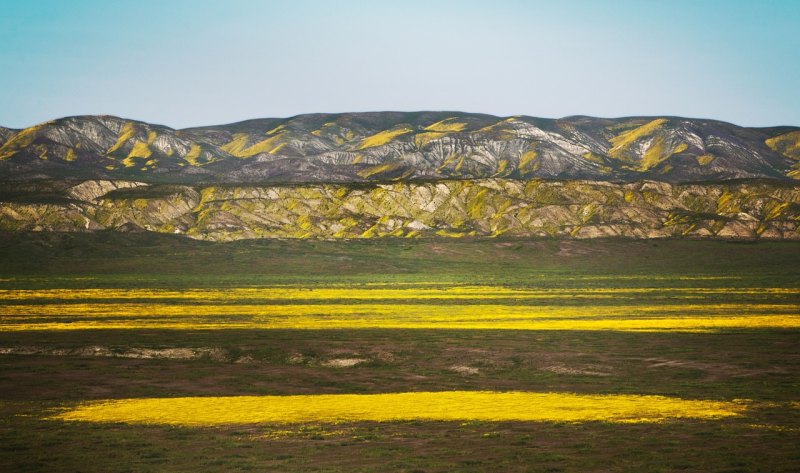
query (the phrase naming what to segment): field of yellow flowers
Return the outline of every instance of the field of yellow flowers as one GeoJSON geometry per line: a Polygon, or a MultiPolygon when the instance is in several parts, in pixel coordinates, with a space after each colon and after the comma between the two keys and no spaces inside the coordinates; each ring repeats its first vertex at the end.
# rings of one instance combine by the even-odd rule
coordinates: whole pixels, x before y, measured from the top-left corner
{"type": "Polygon", "coordinates": [[[357,243],[296,243],[198,248],[191,258],[148,247],[147,253],[124,254],[88,268],[63,257],[64,249],[42,249],[30,264],[10,257],[0,264],[0,465],[3,471],[247,471],[485,471],[490,465],[506,471],[533,471],[634,471],[795,471],[800,462],[795,445],[800,437],[800,359],[796,348],[800,338],[800,253],[792,246],[709,246],[704,242],[665,242],[662,247],[596,242],[570,248],[570,257],[555,243],[500,245],[493,242],[459,242],[443,251],[437,244],[415,243],[416,247],[361,248],[357,243]],[[364,265],[359,273],[343,272],[355,262],[364,265]],[[418,261],[420,272],[408,273],[408,261],[418,261]],[[200,268],[216,268],[199,277],[200,268]]]}

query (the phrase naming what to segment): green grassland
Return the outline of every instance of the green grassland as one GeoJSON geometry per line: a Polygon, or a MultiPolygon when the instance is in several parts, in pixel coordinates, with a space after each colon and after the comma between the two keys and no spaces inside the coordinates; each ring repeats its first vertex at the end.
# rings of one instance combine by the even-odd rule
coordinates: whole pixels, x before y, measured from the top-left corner
{"type": "Polygon", "coordinates": [[[122,234],[110,231],[89,233],[0,233],[0,277],[4,288],[87,287],[199,287],[230,287],[289,283],[322,284],[380,282],[460,283],[544,287],[572,287],[581,280],[590,285],[605,284],[609,287],[696,286],[694,277],[706,277],[702,286],[797,287],[800,283],[800,247],[794,242],[731,242],[704,240],[641,240],[607,239],[575,241],[553,239],[415,240],[385,238],[342,241],[304,240],[246,240],[220,244],[154,233],[122,234]],[[598,281],[613,280],[613,285],[598,281]]]}
{"type": "MultiPolygon", "coordinates": [[[[560,330],[375,329],[124,329],[4,331],[0,327],[0,471],[346,471],[642,471],[791,472],[800,470],[800,330],[787,328],[647,332],[560,330]],[[160,397],[367,393],[450,390],[565,392],[592,394],[651,394],[689,399],[750,400],[747,414],[722,420],[677,420],[654,424],[491,422],[353,422],[337,424],[241,425],[200,428],[64,422],[43,419],[52,413],[88,400],[160,397]],[[354,366],[337,366],[341,359],[360,359],[354,366]]],[[[0,291],[63,289],[130,289],[183,290],[283,286],[307,288],[429,288],[483,285],[556,294],[625,289],[648,289],[622,296],[499,300],[505,306],[559,305],[579,309],[623,304],[633,316],[646,307],[691,303],[702,308],[725,304],[734,308],[722,315],[754,313],[752,307],[768,304],[783,313],[800,315],[800,244],[762,241],[754,244],[682,240],[375,240],[353,241],[272,240],[207,243],[167,235],[100,233],[86,234],[0,234],[0,291]]],[[[0,322],[8,319],[5,309],[11,305],[45,306],[47,300],[21,296],[14,301],[0,300],[0,322]]],[[[432,304],[431,300],[387,300],[387,304],[432,304]]],[[[482,302],[466,298],[446,301],[455,305],[476,305],[482,302]]]]}

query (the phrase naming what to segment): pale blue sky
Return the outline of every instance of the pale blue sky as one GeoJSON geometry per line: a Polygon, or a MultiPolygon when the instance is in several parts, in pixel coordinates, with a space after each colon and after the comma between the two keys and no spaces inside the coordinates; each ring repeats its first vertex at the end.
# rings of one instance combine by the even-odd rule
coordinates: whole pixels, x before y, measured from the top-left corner
{"type": "Polygon", "coordinates": [[[224,123],[259,117],[284,117],[302,113],[392,110],[454,110],[505,115],[556,117],[579,114],[609,117],[636,115],[675,115],[721,119],[747,126],[800,125],[800,0],[690,0],[546,1],[396,0],[391,2],[343,0],[322,1],[82,0],[0,0],[0,126],[22,127],[65,115],[110,114],[178,127],[224,123]]]}

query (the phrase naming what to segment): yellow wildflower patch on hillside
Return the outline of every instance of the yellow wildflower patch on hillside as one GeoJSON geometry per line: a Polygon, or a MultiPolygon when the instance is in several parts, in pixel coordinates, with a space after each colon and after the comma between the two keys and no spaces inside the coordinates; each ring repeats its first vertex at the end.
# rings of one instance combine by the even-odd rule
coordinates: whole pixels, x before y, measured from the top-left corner
{"type": "Polygon", "coordinates": [[[356,149],[360,150],[373,147],[381,146],[391,141],[397,137],[411,132],[412,130],[407,127],[391,130],[385,130],[367,137],[362,140],[356,149]]]}
{"type": "Polygon", "coordinates": [[[774,151],[778,152],[791,159],[800,160],[800,131],[794,131],[767,139],[764,143],[774,151]]]}
{"type": "Polygon", "coordinates": [[[519,159],[518,168],[521,172],[529,171],[535,171],[538,167],[538,163],[536,162],[537,154],[536,149],[530,149],[521,154],[519,159]]]}
{"type": "Polygon", "coordinates": [[[652,142],[645,152],[640,167],[643,170],[648,170],[654,167],[665,159],[664,157],[665,153],[665,147],[663,137],[656,137],[652,142]]]}
{"type": "Polygon", "coordinates": [[[418,148],[422,148],[429,142],[447,135],[447,133],[441,132],[426,132],[424,133],[420,133],[415,136],[415,143],[418,148]]]}
{"type": "Polygon", "coordinates": [[[425,132],[419,133],[415,136],[415,143],[418,148],[421,148],[431,141],[445,136],[450,133],[463,131],[467,127],[467,123],[456,122],[454,118],[448,118],[432,124],[424,128],[425,132]]]}
{"type": "Polygon", "coordinates": [[[129,123],[125,123],[121,129],[116,142],[113,146],[106,151],[107,155],[116,151],[129,140],[133,137],[136,131],[134,123],[127,122],[129,123]]]}
{"type": "Polygon", "coordinates": [[[264,140],[249,145],[249,135],[242,133],[234,134],[232,140],[228,143],[219,148],[235,157],[246,158],[262,153],[266,153],[273,154],[282,148],[286,144],[280,142],[284,136],[286,132],[280,132],[264,140]]]}
{"type": "Polygon", "coordinates": [[[283,132],[286,128],[285,124],[281,124],[269,130],[264,134],[268,135],[271,135],[279,132],[283,132]]]}
{"type": "Polygon", "coordinates": [[[128,154],[128,158],[141,158],[145,159],[150,157],[152,153],[147,143],[139,141],[137,141],[134,145],[130,153],[128,154]]]}
{"type": "Polygon", "coordinates": [[[198,159],[201,152],[201,148],[199,144],[193,143],[189,151],[183,158],[187,162],[191,165],[195,166],[199,165],[198,159]]]}
{"type": "Polygon", "coordinates": [[[639,168],[642,171],[646,171],[655,167],[675,154],[678,154],[686,150],[689,146],[684,143],[679,144],[671,150],[666,147],[664,139],[661,137],[656,137],[645,152],[642,162],[639,168]]]}
{"type": "Polygon", "coordinates": [[[377,175],[394,171],[401,169],[405,166],[402,162],[391,162],[365,168],[357,172],[357,176],[358,175],[363,178],[367,178],[372,177],[377,175]]]}
{"type": "Polygon", "coordinates": [[[608,155],[619,159],[625,151],[637,140],[652,134],[663,126],[668,121],[665,119],[656,119],[631,130],[619,134],[609,140],[612,147],[608,152],[608,155]]]}
{"type": "Polygon", "coordinates": [[[52,123],[52,120],[44,123],[24,129],[10,136],[9,140],[0,147],[0,160],[8,158],[12,156],[21,150],[31,145],[36,137],[36,134],[39,130],[52,123]]]}
{"type": "Polygon", "coordinates": [[[458,122],[453,118],[448,118],[432,124],[424,128],[425,131],[448,133],[451,132],[459,132],[464,130],[467,126],[467,124],[458,122]]]}
{"type": "Polygon", "coordinates": [[[600,156],[590,151],[588,151],[584,153],[583,152],[582,157],[586,160],[592,162],[596,164],[605,164],[605,160],[600,156]]]}
{"type": "Polygon", "coordinates": [[[137,166],[136,160],[139,159],[146,160],[153,154],[147,143],[139,141],[136,141],[127,157],[123,159],[122,164],[126,167],[132,167],[137,166]]]}
{"type": "Polygon", "coordinates": [[[698,165],[703,166],[709,165],[715,158],[713,155],[709,154],[704,154],[706,155],[697,156],[696,158],[698,165]]]}

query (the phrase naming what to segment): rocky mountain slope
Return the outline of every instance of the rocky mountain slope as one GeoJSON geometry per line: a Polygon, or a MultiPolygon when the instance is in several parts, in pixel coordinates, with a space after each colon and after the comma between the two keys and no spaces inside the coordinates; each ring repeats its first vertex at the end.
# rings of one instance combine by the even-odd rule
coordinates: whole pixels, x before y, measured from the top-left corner
{"type": "Polygon", "coordinates": [[[752,178],[790,180],[800,177],[800,127],[745,128],[718,121],[672,117],[643,117],[608,119],[578,116],[559,119],[546,119],[521,116],[502,118],[486,115],[453,112],[304,114],[286,119],[258,119],[227,125],[176,130],[168,127],[107,116],[84,116],[63,118],[21,130],[0,129],[0,177],[1,181],[43,179],[108,179],[177,184],[252,183],[305,183],[423,181],[447,179],[572,179],[626,182],[649,180],[676,183],[752,178]]]}
{"type": "Polygon", "coordinates": [[[249,238],[315,238],[332,239],[386,237],[526,237],[592,238],[601,237],[653,238],[676,237],[698,238],[800,240],[800,185],[776,182],[734,182],[711,184],[673,184],[651,181],[624,183],[589,181],[514,180],[495,178],[491,179],[352,184],[254,185],[219,185],[209,186],[153,185],[129,181],[83,181],[20,182],[8,185],[0,195],[0,231],[147,231],[182,234],[198,239],[221,241],[249,238]]]}

